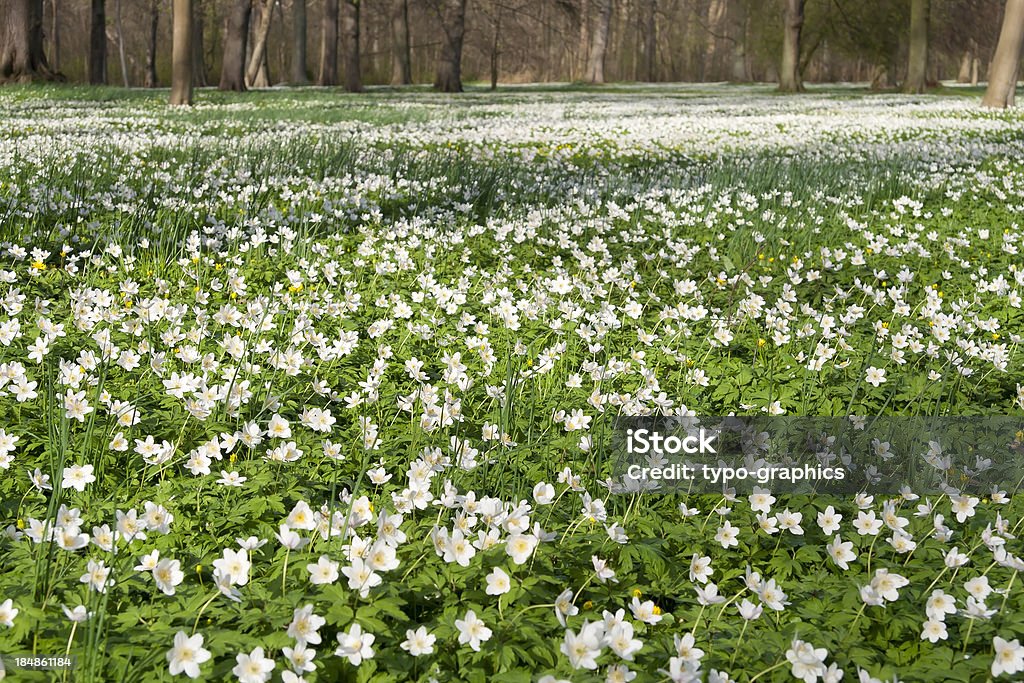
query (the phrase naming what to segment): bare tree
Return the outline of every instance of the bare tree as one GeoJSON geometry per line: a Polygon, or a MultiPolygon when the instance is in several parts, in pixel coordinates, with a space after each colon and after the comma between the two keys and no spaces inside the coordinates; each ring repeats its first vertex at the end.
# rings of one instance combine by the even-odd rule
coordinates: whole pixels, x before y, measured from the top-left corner
{"type": "Polygon", "coordinates": [[[910,43],[907,78],[904,84],[904,92],[911,93],[924,93],[926,86],[926,78],[928,62],[928,30],[930,10],[930,0],[912,0],[911,7],[910,34],[910,43]]]}
{"type": "Polygon", "coordinates": [[[120,68],[121,68],[123,84],[126,89],[130,86],[125,46],[123,21],[122,16],[122,0],[115,0],[115,18],[120,68]]]}
{"type": "Polygon", "coordinates": [[[726,35],[726,13],[727,7],[726,0],[710,0],[707,11],[706,30],[708,34],[702,66],[701,80],[717,80],[722,77],[718,57],[721,51],[721,44],[725,42],[726,35]]]}
{"type": "Polygon", "coordinates": [[[466,0],[443,0],[442,34],[442,43],[441,50],[434,87],[443,92],[462,92],[461,69],[462,51],[465,32],[465,22],[466,0]]]}
{"type": "Polygon", "coordinates": [[[159,25],[159,18],[160,0],[150,0],[150,8],[149,25],[144,86],[148,88],[155,88],[158,84],[158,80],[156,67],[157,53],[157,44],[159,25]]]}
{"type": "Polygon", "coordinates": [[[292,43],[291,82],[296,85],[303,85],[309,82],[307,72],[307,7],[306,0],[293,0],[292,9],[292,43]]]}
{"type": "Polygon", "coordinates": [[[642,0],[642,13],[640,25],[642,35],[640,40],[641,52],[641,79],[648,82],[655,82],[657,59],[657,41],[658,35],[656,18],[657,8],[657,0],[642,0]]]}
{"type": "Polygon", "coordinates": [[[57,77],[49,68],[43,49],[42,22],[42,0],[4,0],[0,5],[0,82],[30,82],[36,80],[51,80],[57,77]]]}
{"type": "Polygon", "coordinates": [[[203,0],[193,0],[193,33],[192,44],[193,54],[192,58],[193,68],[193,87],[207,87],[209,83],[204,51],[205,39],[205,16],[206,6],[203,0]]]}
{"type": "Polygon", "coordinates": [[[407,85],[412,83],[408,10],[408,0],[392,0],[391,30],[392,36],[392,66],[391,85],[407,85]]]}
{"type": "Polygon", "coordinates": [[[193,50],[192,45],[193,33],[192,0],[173,0],[172,61],[172,74],[170,104],[175,105],[191,105],[193,94],[193,50]]]}
{"type": "Polygon", "coordinates": [[[60,68],[61,41],[60,40],[60,11],[58,5],[58,0],[51,0],[51,29],[50,34],[51,48],[50,63],[51,67],[54,72],[59,72],[60,68]]]}
{"type": "Polygon", "coordinates": [[[337,56],[339,0],[325,0],[322,22],[320,61],[320,67],[317,84],[323,86],[336,85],[338,81],[337,56]]]}
{"type": "Polygon", "coordinates": [[[260,13],[259,20],[254,38],[255,40],[245,76],[246,86],[250,88],[254,85],[265,86],[270,84],[258,80],[266,58],[266,50],[272,19],[275,0],[269,0],[265,3],[261,3],[258,8],[260,13]]]}
{"type": "Polygon", "coordinates": [[[490,48],[490,86],[491,90],[496,90],[499,78],[499,66],[502,12],[503,6],[499,3],[495,8],[494,16],[492,16],[492,38],[490,48]]]}
{"type": "Polygon", "coordinates": [[[363,91],[360,62],[360,43],[359,0],[342,0],[341,11],[341,36],[344,48],[344,86],[347,92],[359,92],[363,91]]]}
{"type": "Polygon", "coordinates": [[[995,55],[992,62],[988,86],[981,105],[988,107],[1003,108],[1014,105],[1016,85],[1022,46],[1024,42],[1024,0],[1007,0],[995,55]]]}
{"type": "Polygon", "coordinates": [[[607,50],[611,15],[613,9],[612,0],[591,0],[596,12],[595,23],[589,32],[590,40],[584,80],[590,83],[600,84],[605,82],[604,68],[607,50]]]}
{"type": "Polygon", "coordinates": [[[798,92],[804,90],[800,70],[801,35],[804,21],[804,12],[805,0],[785,0],[784,19],[784,33],[783,50],[779,78],[779,89],[784,92],[798,92]]]}
{"type": "Polygon", "coordinates": [[[230,8],[225,31],[223,56],[219,89],[231,91],[246,91],[246,55],[252,8],[252,0],[235,0],[230,8]]]}
{"type": "Polygon", "coordinates": [[[106,61],[107,45],[105,7],[105,0],[91,0],[90,25],[88,60],[88,82],[93,85],[106,84],[106,61]]]}

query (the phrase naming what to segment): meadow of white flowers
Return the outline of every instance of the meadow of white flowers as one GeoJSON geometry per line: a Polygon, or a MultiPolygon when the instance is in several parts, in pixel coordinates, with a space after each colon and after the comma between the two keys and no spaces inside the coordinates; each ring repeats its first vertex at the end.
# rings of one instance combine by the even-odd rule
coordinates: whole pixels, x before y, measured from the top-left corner
{"type": "Polygon", "coordinates": [[[651,415],[1020,415],[1024,424],[1024,226],[1024,118],[981,111],[970,98],[867,97],[843,92],[786,99],[754,89],[654,89],[591,94],[532,90],[451,100],[422,93],[345,97],[316,90],[249,95],[170,112],[144,95],[105,102],[74,91],[15,89],[0,93],[0,530],[0,676],[32,681],[570,681],[1001,681],[1024,677],[1019,481],[982,494],[794,496],[765,488],[748,495],[661,496],[611,493],[606,447],[615,417],[651,415]],[[34,672],[16,664],[14,656],[75,656],[72,668],[34,672]]]}

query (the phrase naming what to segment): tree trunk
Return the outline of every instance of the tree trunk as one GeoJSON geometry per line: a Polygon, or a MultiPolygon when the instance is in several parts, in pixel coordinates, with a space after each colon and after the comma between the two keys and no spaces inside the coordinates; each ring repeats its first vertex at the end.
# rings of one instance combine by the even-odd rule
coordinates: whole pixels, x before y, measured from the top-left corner
{"type": "Polygon", "coordinates": [[[805,0],[786,0],[784,15],[784,33],[783,50],[779,78],[779,90],[785,92],[799,92],[803,90],[802,78],[799,70],[801,45],[801,36],[804,19],[804,10],[805,0]]]}
{"type": "Polygon", "coordinates": [[[584,80],[590,83],[599,84],[605,81],[604,67],[612,9],[612,0],[594,0],[593,4],[596,6],[596,22],[590,34],[590,42],[586,70],[584,74],[584,80]]]}
{"type": "Polygon", "coordinates": [[[304,85],[309,82],[307,71],[307,7],[306,0],[293,0],[292,14],[293,18],[291,77],[292,83],[296,85],[304,85]]]}
{"type": "Polygon", "coordinates": [[[738,3],[731,5],[729,11],[732,16],[730,23],[732,38],[730,82],[746,82],[750,81],[747,59],[747,41],[749,18],[743,6],[738,3]]]}
{"type": "Polygon", "coordinates": [[[642,33],[640,42],[641,48],[641,72],[640,76],[643,81],[652,82],[656,81],[657,51],[657,24],[656,20],[657,0],[643,0],[641,21],[642,33]]]}
{"type": "Polygon", "coordinates": [[[461,62],[463,42],[465,30],[465,18],[466,0],[445,0],[445,10],[443,20],[443,26],[442,45],[434,87],[443,92],[455,93],[463,90],[461,79],[461,62]]]}
{"type": "Polygon", "coordinates": [[[332,86],[338,83],[338,69],[337,64],[339,0],[326,0],[322,20],[320,69],[317,81],[318,86],[332,86]]]}
{"type": "Polygon", "coordinates": [[[0,82],[18,82],[25,83],[37,80],[54,80],[58,77],[49,68],[43,49],[42,25],[43,21],[42,0],[4,0],[0,5],[0,82]]]}
{"type": "Polygon", "coordinates": [[[1024,0],[1007,0],[1001,29],[995,53],[990,68],[989,82],[981,105],[988,107],[1003,108],[1014,105],[1018,69],[1021,56],[1022,43],[1024,43],[1024,0]]]}
{"type": "Polygon", "coordinates": [[[158,82],[156,66],[157,50],[157,43],[159,24],[159,0],[150,0],[150,17],[147,49],[146,70],[144,85],[147,88],[154,88],[158,86],[158,82]]]}
{"type": "Polygon", "coordinates": [[[60,11],[58,7],[58,0],[51,0],[51,9],[52,13],[51,22],[51,43],[52,47],[50,64],[54,73],[59,72],[60,68],[60,38],[59,23],[60,11]]]}
{"type": "Polygon", "coordinates": [[[883,64],[879,64],[874,67],[872,74],[872,79],[870,89],[874,91],[877,91],[889,88],[891,84],[889,76],[889,69],[887,65],[883,64]]]}
{"type": "Polygon", "coordinates": [[[209,85],[204,52],[205,40],[205,9],[201,0],[193,0],[193,40],[192,44],[193,54],[193,86],[198,87],[205,87],[209,85]]]}
{"type": "Polygon", "coordinates": [[[344,48],[344,87],[347,92],[361,92],[363,88],[361,79],[360,50],[359,0],[343,0],[341,7],[341,37],[344,48]]]}
{"type": "Polygon", "coordinates": [[[226,28],[219,89],[230,91],[246,91],[245,75],[246,57],[252,7],[252,0],[235,0],[229,11],[226,28]]]}
{"type": "Polygon", "coordinates": [[[391,85],[408,85],[412,83],[410,46],[408,15],[408,0],[393,0],[391,21],[392,39],[392,66],[391,85]]]}
{"type": "MultiPolygon", "coordinates": [[[[274,0],[269,0],[264,4],[259,5],[259,21],[254,38],[255,40],[245,76],[246,86],[251,87],[256,83],[264,64],[266,55],[266,47],[272,20],[274,0]]],[[[264,86],[268,84],[262,82],[257,85],[264,86]]]]}
{"type": "Polygon", "coordinates": [[[193,37],[192,14],[192,0],[173,0],[172,61],[172,78],[170,100],[171,105],[191,105],[193,93],[192,73],[193,69],[192,59],[193,55],[192,41],[193,37]]]}
{"type": "Polygon", "coordinates": [[[580,0],[579,11],[579,34],[575,58],[574,71],[575,79],[582,81],[586,70],[590,39],[590,25],[589,21],[590,11],[589,0],[580,0]]]}
{"type": "Polygon", "coordinates": [[[973,86],[977,86],[979,81],[979,76],[981,64],[981,59],[975,56],[972,61],[970,83],[973,86]]]}
{"type": "Polygon", "coordinates": [[[90,29],[88,60],[88,83],[94,85],[106,84],[106,59],[107,45],[105,11],[105,0],[91,0],[90,29]]]}
{"type": "Polygon", "coordinates": [[[926,86],[926,78],[928,58],[928,29],[930,9],[930,0],[912,0],[911,7],[910,42],[907,78],[903,88],[905,93],[924,93],[926,86]]]}
{"type": "Polygon", "coordinates": [[[495,9],[496,13],[494,20],[490,54],[490,89],[493,91],[497,89],[499,74],[499,66],[500,32],[502,8],[499,4],[495,9]]]}
{"type": "Polygon", "coordinates": [[[966,84],[970,82],[971,78],[971,69],[974,59],[972,50],[968,47],[962,54],[958,71],[957,82],[961,84],[966,84]]]}
{"type": "Polygon", "coordinates": [[[719,68],[719,47],[724,28],[727,4],[725,0],[711,0],[708,6],[707,23],[709,34],[705,48],[705,52],[700,80],[721,80],[722,74],[719,68]]]}
{"type": "Polygon", "coordinates": [[[118,43],[119,60],[122,73],[122,78],[125,89],[130,86],[125,49],[122,15],[122,0],[116,0],[115,10],[116,18],[116,24],[118,43]]]}

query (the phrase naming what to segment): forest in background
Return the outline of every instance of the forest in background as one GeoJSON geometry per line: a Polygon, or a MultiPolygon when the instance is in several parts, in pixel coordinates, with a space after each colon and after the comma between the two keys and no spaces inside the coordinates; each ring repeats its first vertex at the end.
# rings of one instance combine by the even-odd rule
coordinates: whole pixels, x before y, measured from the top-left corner
{"type": "MultiPolygon", "coordinates": [[[[196,86],[219,85],[232,89],[283,83],[337,85],[429,83],[437,81],[437,67],[459,31],[461,43],[461,74],[466,80],[505,83],[582,81],[699,82],[778,82],[789,13],[798,5],[802,16],[797,70],[802,80],[813,82],[871,82],[875,88],[898,87],[907,80],[912,40],[912,14],[923,12],[927,35],[925,83],[951,78],[966,83],[984,81],[996,47],[1004,3],[989,0],[619,0],[191,0],[193,81],[196,86]],[[243,62],[242,84],[223,74],[243,62]],[[464,15],[462,29],[451,27],[458,15],[464,15]]],[[[49,71],[70,81],[135,86],[167,85],[171,80],[172,0],[1,0],[8,14],[16,15],[24,8],[37,28],[49,71]]],[[[9,15],[4,43],[9,54],[15,20],[9,15]]]]}

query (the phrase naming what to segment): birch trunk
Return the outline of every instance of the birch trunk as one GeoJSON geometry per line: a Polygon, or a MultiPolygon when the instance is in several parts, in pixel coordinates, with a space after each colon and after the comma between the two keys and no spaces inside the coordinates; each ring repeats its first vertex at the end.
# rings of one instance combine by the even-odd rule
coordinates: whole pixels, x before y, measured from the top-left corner
{"type": "Polygon", "coordinates": [[[1005,108],[1014,104],[1018,68],[1021,57],[1021,49],[1024,42],[1024,0],[1007,0],[1001,29],[994,57],[991,65],[988,85],[981,105],[988,107],[1005,108]]]}
{"type": "Polygon", "coordinates": [[[193,65],[192,61],[193,53],[192,41],[193,37],[192,0],[173,0],[172,61],[172,79],[170,99],[170,105],[191,105],[193,94],[193,65]]]}

